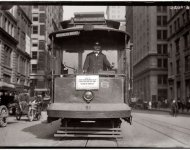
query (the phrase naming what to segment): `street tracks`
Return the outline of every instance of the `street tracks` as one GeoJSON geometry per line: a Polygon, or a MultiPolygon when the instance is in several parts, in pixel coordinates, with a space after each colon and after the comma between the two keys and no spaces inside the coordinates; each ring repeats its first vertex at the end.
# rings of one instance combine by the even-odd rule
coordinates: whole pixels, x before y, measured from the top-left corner
{"type": "MultiPolygon", "coordinates": [[[[133,122],[150,129],[169,138],[179,142],[180,143],[188,147],[190,146],[189,142],[190,140],[190,128],[185,127],[176,123],[178,122],[171,119],[174,119],[169,117],[167,121],[162,121],[158,119],[148,118],[150,117],[143,117],[145,116],[135,114],[134,117],[135,115],[133,122]],[[171,121],[172,121],[172,123],[168,122],[171,121]]],[[[180,122],[180,119],[179,120],[180,122]]]]}

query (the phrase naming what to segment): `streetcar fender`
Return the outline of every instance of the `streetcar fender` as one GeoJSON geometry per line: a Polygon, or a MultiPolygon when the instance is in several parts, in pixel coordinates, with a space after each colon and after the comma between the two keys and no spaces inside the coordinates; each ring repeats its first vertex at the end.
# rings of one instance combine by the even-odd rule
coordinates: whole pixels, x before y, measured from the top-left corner
{"type": "Polygon", "coordinates": [[[127,122],[131,125],[132,125],[132,116],[124,118],[122,118],[122,119],[127,122]]]}

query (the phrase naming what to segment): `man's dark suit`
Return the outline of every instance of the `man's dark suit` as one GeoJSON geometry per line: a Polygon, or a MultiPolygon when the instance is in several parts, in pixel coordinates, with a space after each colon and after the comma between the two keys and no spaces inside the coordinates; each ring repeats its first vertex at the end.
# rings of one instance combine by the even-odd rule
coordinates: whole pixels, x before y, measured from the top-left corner
{"type": "Polygon", "coordinates": [[[109,61],[107,60],[106,55],[105,55],[101,53],[97,54],[99,55],[97,57],[94,52],[90,53],[86,56],[86,59],[84,63],[83,70],[86,70],[88,74],[89,73],[98,73],[99,70],[104,70],[104,68],[109,68],[109,69],[111,68],[110,65],[109,61]]]}

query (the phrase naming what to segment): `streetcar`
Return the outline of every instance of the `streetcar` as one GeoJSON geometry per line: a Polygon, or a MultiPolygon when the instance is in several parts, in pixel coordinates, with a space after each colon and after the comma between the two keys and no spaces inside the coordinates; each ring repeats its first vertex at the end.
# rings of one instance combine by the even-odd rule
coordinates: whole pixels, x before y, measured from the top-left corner
{"type": "Polygon", "coordinates": [[[59,137],[80,137],[78,136],[87,137],[117,137],[121,136],[120,132],[122,119],[123,120],[131,124],[132,122],[131,109],[128,105],[128,89],[129,85],[128,78],[128,69],[126,63],[126,56],[130,46],[130,38],[129,34],[119,29],[120,23],[116,21],[105,19],[104,12],[92,12],[88,13],[75,13],[73,18],[60,22],[62,29],[54,32],[49,35],[51,42],[52,53],[59,52],[63,57],[64,67],[69,70],[65,73],[56,70],[52,72],[52,102],[47,110],[47,122],[49,123],[56,120],[61,119],[61,127],[54,136],[59,137]],[[114,64],[114,68],[108,70],[108,69],[99,70],[95,73],[84,73],[83,70],[84,61],[88,54],[93,51],[93,44],[96,40],[100,41],[102,52],[106,55],[108,60],[114,64]]]}

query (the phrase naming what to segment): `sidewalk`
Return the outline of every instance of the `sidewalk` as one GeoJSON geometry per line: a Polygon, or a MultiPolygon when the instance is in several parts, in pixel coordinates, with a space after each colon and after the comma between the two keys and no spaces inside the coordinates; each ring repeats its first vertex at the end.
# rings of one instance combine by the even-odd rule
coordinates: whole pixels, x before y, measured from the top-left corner
{"type": "MultiPolygon", "coordinates": [[[[170,112],[171,110],[171,108],[162,108],[158,109],[154,108],[148,109],[150,111],[157,111],[170,112]]],[[[182,113],[182,110],[179,111],[179,114],[185,114],[190,115],[190,111],[188,112],[187,112],[186,108],[182,113]]]]}

